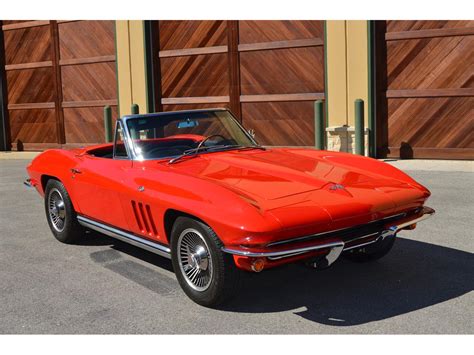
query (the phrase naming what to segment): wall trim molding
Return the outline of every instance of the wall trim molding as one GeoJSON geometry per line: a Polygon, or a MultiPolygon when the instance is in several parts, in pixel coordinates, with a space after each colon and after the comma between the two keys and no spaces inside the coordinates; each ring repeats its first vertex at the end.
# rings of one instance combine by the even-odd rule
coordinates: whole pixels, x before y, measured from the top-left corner
{"type": "Polygon", "coordinates": [[[325,92],[317,92],[315,93],[305,93],[283,94],[272,94],[250,95],[240,95],[240,102],[273,102],[296,101],[308,101],[325,100],[325,92]]]}
{"type": "Polygon", "coordinates": [[[418,39],[431,38],[442,37],[459,36],[474,35],[474,27],[469,27],[465,28],[448,28],[436,29],[416,30],[410,31],[388,32],[385,34],[385,38],[387,41],[402,40],[418,39]]]}
{"type": "Polygon", "coordinates": [[[308,47],[323,46],[324,42],[319,38],[312,38],[308,39],[303,39],[280,41],[264,42],[245,44],[238,44],[238,51],[241,52],[249,51],[272,50],[278,49],[297,48],[308,47]]]}
{"type": "Polygon", "coordinates": [[[231,100],[229,96],[208,96],[204,97],[176,97],[162,98],[160,102],[164,105],[168,105],[189,104],[195,104],[218,103],[227,103],[231,100]]]}

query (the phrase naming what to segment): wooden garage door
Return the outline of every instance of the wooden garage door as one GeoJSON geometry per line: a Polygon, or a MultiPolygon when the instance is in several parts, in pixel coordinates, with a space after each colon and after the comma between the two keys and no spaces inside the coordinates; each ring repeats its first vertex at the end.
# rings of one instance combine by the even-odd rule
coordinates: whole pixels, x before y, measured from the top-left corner
{"type": "Polygon", "coordinates": [[[324,99],[324,21],[160,21],[153,24],[159,41],[156,65],[161,75],[154,79],[161,94],[160,101],[163,107],[156,107],[157,110],[170,110],[217,107],[229,107],[247,127],[255,130],[257,139],[261,144],[272,145],[294,145],[309,146],[314,145],[314,100],[324,99]]]}
{"type": "Polygon", "coordinates": [[[100,142],[104,142],[103,121],[103,105],[112,105],[116,117],[117,97],[116,86],[114,21],[3,21],[2,25],[8,100],[8,112],[12,149],[39,150],[53,147],[74,146],[100,142]]]}
{"type": "Polygon", "coordinates": [[[379,79],[381,104],[378,108],[379,115],[377,124],[379,153],[390,157],[417,158],[474,159],[474,117],[473,113],[474,101],[474,21],[388,21],[377,24],[378,47],[377,71],[385,76],[379,79]]]}

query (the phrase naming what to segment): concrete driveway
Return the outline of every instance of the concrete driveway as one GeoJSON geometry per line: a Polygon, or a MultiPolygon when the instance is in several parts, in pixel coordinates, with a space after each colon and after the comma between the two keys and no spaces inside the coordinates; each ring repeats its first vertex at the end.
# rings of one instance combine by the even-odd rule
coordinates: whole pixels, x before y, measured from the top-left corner
{"type": "Polygon", "coordinates": [[[453,168],[432,170],[422,164],[404,166],[408,173],[429,188],[433,194],[428,205],[438,210],[436,215],[413,231],[402,232],[392,251],[386,258],[371,264],[355,264],[341,259],[330,269],[317,272],[295,265],[251,275],[246,279],[239,295],[222,310],[206,309],[191,302],[180,289],[168,260],[97,234],[90,233],[81,245],[65,245],[56,241],[49,230],[43,210],[43,202],[34,190],[28,190],[22,185],[27,160],[0,160],[0,333],[249,333],[253,334],[272,333],[474,333],[474,262],[473,251],[474,173],[470,170],[453,168]]]}

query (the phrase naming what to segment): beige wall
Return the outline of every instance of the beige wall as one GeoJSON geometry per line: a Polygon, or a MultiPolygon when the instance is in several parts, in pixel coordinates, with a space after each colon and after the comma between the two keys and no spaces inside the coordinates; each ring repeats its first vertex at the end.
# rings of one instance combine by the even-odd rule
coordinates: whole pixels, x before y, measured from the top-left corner
{"type": "Polygon", "coordinates": [[[365,120],[367,126],[368,84],[368,44],[367,21],[350,20],[350,21],[326,21],[327,76],[328,124],[330,126],[354,125],[354,103],[355,99],[360,98],[364,100],[365,104],[365,120]]]}
{"type": "Polygon", "coordinates": [[[116,21],[116,38],[117,60],[118,86],[118,90],[120,115],[131,114],[131,104],[138,104],[140,108],[140,113],[147,113],[147,89],[145,59],[144,34],[144,21],[116,21]]]}

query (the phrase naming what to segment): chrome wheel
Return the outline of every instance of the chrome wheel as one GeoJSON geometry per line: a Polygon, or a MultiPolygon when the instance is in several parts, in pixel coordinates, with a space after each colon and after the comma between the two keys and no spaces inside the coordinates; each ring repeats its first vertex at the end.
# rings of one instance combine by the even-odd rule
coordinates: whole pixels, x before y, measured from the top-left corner
{"type": "Polygon", "coordinates": [[[210,286],[213,275],[212,260],[209,248],[202,234],[194,228],[189,228],[180,233],[178,240],[178,260],[181,271],[187,283],[195,290],[200,292],[205,291],[210,286]]]}
{"type": "Polygon", "coordinates": [[[48,207],[49,217],[52,225],[54,229],[58,232],[62,232],[65,226],[66,212],[65,205],[63,197],[61,193],[56,187],[50,190],[48,197],[48,207]]]}

